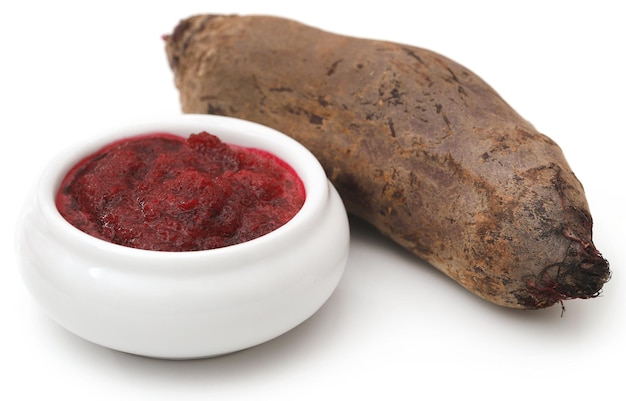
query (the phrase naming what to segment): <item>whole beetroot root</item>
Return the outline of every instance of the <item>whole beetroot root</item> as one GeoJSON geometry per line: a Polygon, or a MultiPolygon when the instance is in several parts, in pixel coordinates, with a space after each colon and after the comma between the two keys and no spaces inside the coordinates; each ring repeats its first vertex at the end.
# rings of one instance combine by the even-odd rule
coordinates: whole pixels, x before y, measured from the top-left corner
{"type": "Polygon", "coordinates": [[[592,220],[582,185],[571,170],[560,148],[514,111],[491,87],[468,69],[436,53],[408,45],[336,35],[286,19],[265,16],[201,15],[184,19],[166,39],[166,51],[180,94],[183,112],[219,114],[255,121],[282,131],[301,142],[318,157],[344,201],[349,212],[361,218],[480,297],[506,307],[529,309],[544,308],[567,299],[596,297],[610,277],[609,265],[592,243],[592,220]]]}

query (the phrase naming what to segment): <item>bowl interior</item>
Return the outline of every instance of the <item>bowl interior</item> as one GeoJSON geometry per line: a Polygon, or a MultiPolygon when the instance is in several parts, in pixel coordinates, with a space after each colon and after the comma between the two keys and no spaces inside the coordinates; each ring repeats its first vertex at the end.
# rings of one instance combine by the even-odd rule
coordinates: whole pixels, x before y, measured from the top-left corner
{"type": "Polygon", "coordinates": [[[131,124],[123,128],[97,135],[91,140],[68,149],[51,161],[40,182],[37,197],[45,217],[55,226],[59,228],[66,240],[85,245],[102,251],[103,255],[130,256],[160,260],[171,258],[195,258],[209,252],[216,255],[234,252],[259,252],[263,243],[279,235],[290,235],[289,231],[293,230],[303,221],[314,219],[328,196],[328,182],[323,169],[315,157],[302,145],[291,138],[268,127],[251,122],[228,117],[205,115],[185,115],[174,118],[150,123],[131,124]],[[206,131],[217,136],[225,143],[265,150],[275,155],[290,165],[302,180],[305,190],[305,201],[301,209],[291,220],[281,227],[265,235],[243,243],[222,248],[203,251],[183,252],[172,252],[152,251],[126,247],[95,238],[77,229],[64,219],[58,211],[54,201],[56,193],[63,178],[72,167],[85,157],[114,141],[145,134],[156,133],[169,133],[185,137],[201,131],[206,131]]]}

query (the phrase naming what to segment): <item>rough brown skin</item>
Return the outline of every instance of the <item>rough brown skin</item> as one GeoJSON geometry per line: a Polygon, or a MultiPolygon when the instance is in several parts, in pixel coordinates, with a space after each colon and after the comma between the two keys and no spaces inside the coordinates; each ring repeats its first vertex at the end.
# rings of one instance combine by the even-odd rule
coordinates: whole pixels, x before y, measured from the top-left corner
{"type": "Polygon", "coordinates": [[[544,308],[567,299],[596,297],[610,277],[609,265],[592,243],[592,220],[583,189],[557,145],[517,114],[490,86],[466,68],[438,54],[402,44],[340,36],[288,20],[265,16],[227,16],[199,15],[181,21],[172,34],[165,37],[166,49],[184,112],[226,115],[259,122],[288,134],[309,148],[320,160],[343,199],[349,212],[366,220],[401,245],[428,262],[478,296],[502,306],[527,309],[544,308]]]}

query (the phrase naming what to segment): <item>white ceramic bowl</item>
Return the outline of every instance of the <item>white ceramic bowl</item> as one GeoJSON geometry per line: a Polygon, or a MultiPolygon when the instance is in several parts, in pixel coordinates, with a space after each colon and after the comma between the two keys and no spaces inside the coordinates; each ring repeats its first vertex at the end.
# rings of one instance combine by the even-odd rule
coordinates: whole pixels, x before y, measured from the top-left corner
{"type": "Polygon", "coordinates": [[[25,285],[44,310],[62,326],[84,339],[116,350],[152,357],[172,359],[201,358],[229,353],[257,345],[285,333],[310,317],[324,304],[336,287],[343,273],[349,249],[349,233],[347,216],[341,200],[315,157],[299,143],[268,127],[232,118],[203,115],[184,115],[170,120],[130,126],[101,136],[96,140],[65,152],[53,160],[43,174],[31,198],[26,204],[17,229],[17,254],[25,285]],[[116,245],[88,235],[70,225],[56,209],[54,199],[61,180],[69,169],[84,157],[114,140],[157,131],[185,136],[204,129],[228,143],[267,150],[290,164],[304,182],[306,198],[302,209],[285,225],[257,239],[224,248],[190,252],[167,252],[143,250],[116,245]]]}

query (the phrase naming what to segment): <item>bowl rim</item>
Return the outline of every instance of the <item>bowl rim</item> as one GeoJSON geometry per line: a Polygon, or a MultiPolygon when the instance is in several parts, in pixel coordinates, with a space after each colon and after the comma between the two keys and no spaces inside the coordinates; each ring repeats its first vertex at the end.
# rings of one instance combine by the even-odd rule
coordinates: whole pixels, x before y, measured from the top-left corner
{"type": "Polygon", "coordinates": [[[260,257],[271,250],[267,243],[286,240],[302,231],[307,221],[315,221],[323,211],[330,194],[329,181],[323,168],[315,156],[305,147],[294,139],[272,128],[253,122],[231,117],[211,115],[184,114],[177,116],[156,119],[152,121],[130,122],[96,134],[85,140],[67,147],[52,158],[45,167],[37,185],[36,200],[47,223],[54,227],[56,240],[73,243],[76,249],[106,259],[150,261],[136,266],[142,270],[146,265],[170,268],[173,262],[192,262],[209,258],[217,262],[237,256],[242,258],[255,256],[260,257]],[[109,242],[86,233],[70,224],[56,208],[55,197],[62,179],[76,163],[113,141],[157,132],[168,133],[185,137],[202,129],[217,136],[226,143],[265,150],[277,156],[291,166],[301,179],[305,188],[305,200],[300,210],[284,225],[264,235],[245,242],[220,248],[192,251],[166,251],[139,249],[109,242]]]}

